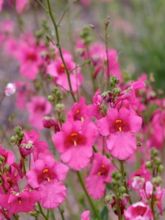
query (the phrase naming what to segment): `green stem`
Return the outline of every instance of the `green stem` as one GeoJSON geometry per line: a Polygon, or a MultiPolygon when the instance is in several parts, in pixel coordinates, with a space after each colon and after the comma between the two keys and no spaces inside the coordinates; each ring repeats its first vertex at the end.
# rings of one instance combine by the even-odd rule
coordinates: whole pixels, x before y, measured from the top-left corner
{"type": "Polygon", "coordinates": [[[39,202],[38,205],[38,206],[40,214],[42,215],[45,220],[49,220],[48,219],[41,206],[39,202]]]}
{"type": "Polygon", "coordinates": [[[122,216],[120,204],[120,201],[117,197],[117,210],[118,216],[118,220],[122,220],[122,216]]]}
{"type": "Polygon", "coordinates": [[[64,211],[59,207],[58,209],[60,213],[61,217],[62,220],[65,220],[64,213],[64,211]]]}
{"type": "Polygon", "coordinates": [[[77,176],[81,186],[84,192],[85,193],[89,203],[92,209],[94,214],[95,214],[95,217],[99,219],[99,216],[98,211],[93,202],[87,191],[87,190],[83,181],[83,179],[80,172],[77,172],[77,176]]]}
{"type": "Polygon", "coordinates": [[[50,215],[52,220],[56,220],[55,213],[54,215],[54,210],[51,210],[50,215]]]}
{"type": "Polygon", "coordinates": [[[151,200],[150,206],[152,211],[153,216],[153,220],[156,220],[155,207],[155,200],[154,195],[155,191],[155,187],[154,187],[152,195],[151,200]]]}
{"type": "Polygon", "coordinates": [[[48,10],[49,15],[53,24],[55,31],[57,43],[56,45],[59,51],[60,56],[66,72],[68,82],[71,95],[74,102],[76,102],[76,98],[73,91],[70,77],[70,74],[65,61],[62,50],[60,42],[60,38],[58,29],[58,25],[57,24],[51,8],[50,0],[47,0],[48,10]]]}
{"type": "Polygon", "coordinates": [[[128,196],[129,203],[132,204],[132,202],[130,194],[128,188],[126,179],[126,175],[124,166],[124,162],[120,160],[120,169],[124,182],[124,187],[125,185],[126,192],[128,196]]]}

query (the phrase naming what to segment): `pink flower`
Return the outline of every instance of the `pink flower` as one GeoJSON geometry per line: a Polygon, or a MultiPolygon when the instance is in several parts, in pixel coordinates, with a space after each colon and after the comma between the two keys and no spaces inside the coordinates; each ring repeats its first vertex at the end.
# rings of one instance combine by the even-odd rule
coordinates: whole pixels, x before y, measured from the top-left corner
{"type": "Polygon", "coordinates": [[[60,132],[56,133],[53,137],[53,141],[55,146],[57,149],[61,154],[61,159],[66,163],[73,169],[75,170],[79,170],[87,166],[91,157],[93,153],[93,151],[92,147],[95,142],[97,135],[97,130],[94,124],[90,122],[86,121],[82,122],[78,121],[70,121],[68,120],[62,127],[60,132]]]}
{"type": "MultiPolygon", "coordinates": [[[[18,13],[22,13],[26,7],[29,1],[30,0],[16,0],[16,9],[18,13]]],[[[4,0],[0,0],[0,12],[2,9],[2,5],[3,7],[4,0]]]]}
{"type": "Polygon", "coordinates": [[[20,144],[19,147],[19,149],[23,157],[27,156],[28,155],[33,154],[33,156],[34,160],[38,159],[40,154],[48,153],[49,152],[48,148],[48,144],[45,142],[40,140],[39,137],[38,133],[34,131],[27,131],[29,132],[25,132],[24,135],[23,139],[20,144]]]}
{"type": "Polygon", "coordinates": [[[90,115],[89,114],[89,109],[85,102],[85,100],[82,96],[82,98],[80,98],[79,102],[75,103],[74,104],[68,114],[68,119],[75,120],[75,121],[78,120],[82,121],[86,119],[89,119],[90,115]]]}
{"type": "Polygon", "coordinates": [[[86,180],[86,183],[89,194],[95,199],[99,199],[104,196],[106,187],[106,184],[111,181],[111,175],[114,168],[113,167],[109,159],[105,158],[107,157],[97,153],[94,156],[94,157],[91,170],[89,175],[86,180]]]}
{"type": "Polygon", "coordinates": [[[150,209],[147,205],[142,202],[138,202],[136,203],[131,206],[126,210],[125,209],[124,215],[126,219],[127,220],[153,220],[153,218],[152,213],[150,209]]]}
{"type": "Polygon", "coordinates": [[[0,148],[0,156],[1,166],[4,164],[12,165],[14,163],[15,159],[14,155],[11,151],[4,149],[1,145],[0,148]]]}
{"type": "Polygon", "coordinates": [[[9,52],[11,51],[16,59],[17,59],[20,65],[20,71],[21,75],[25,77],[30,80],[34,80],[36,79],[41,67],[43,63],[42,55],[45,51],[45,46],[41,43],[37,43],[36,40],[32,34],[24,34],[18,42],[11,42],[8,47],[10,48],[9,52]]]}
{"type": "Polygon", "coordinates": [[[113,108],[108,111],[108,112],[107,116],[99,120],[98,121],[98,127],[101,135],[106,136],[107,136],[107,147],[112,155],[120,160],[125,160],[127,159],[135,152],[136,148],[136,133],[140,130],[142,122],[142,120],[134,111],[126,109],[127,108],[122,108],[119,110],[113,108]]]}
{"type": "Polygon", "coordinates": [[[66,195],[66,189],[62,182],[65,178],[68,171],[68,169],[64,164],[56,162],[53,158],[52,156],[43,154],[41,158],[35,161],[32,169],[27,173],[27,177],[29,185],[34,189],[38,191],[39,196],[39,200],[45,209],[46,208],[54,208],[61,204],[64,200],[66,195]]]}
{"type": "Polygon", "coordinates": [[[27,43],[23,43],[25,44],[21,45],[20,52],[20,65],[21,63],[20,69],[20,73],[27,78],[31,80],[37,79],[36,78],[39,71],[39,68],[42,62],[40,55],[40,48],[36,48],[38,47],[35,45],[28,45],[27,43]]]}
{"type": "Polygon", "coordinates": [[[27,106],[29,114],[29,118],[31,125],[39,129],[42,129],[43,127],[43,122],[42,124],[43,117],[51,112],[52,105],[51,107],[51,105],[44,97],[40,96],[36,96],[32,98],[31,102],[28,103],[27,106]]]}
{"type": "Polygon", "coordinates": [[[49,183],[48,181],[48,183],[40,186],[40,201],[43,207],[46,208],[55,208],[59,206],[64,200],[66,196],[66,187],[62,184],[59,182],[49,183]]]}
{"type": "Polygon", "coordinates": [[[30,83],[28,83],[17,81],[16,84],[16,91],[17,89],[16,98],[16,102],[17,108],[22,110],[23,109],[26,107],[27,100],[29,99],[32,93],[32,91],[30,83]]]}
{"type": "Polygon", "coordinates": [[[151,143],[151,146],[155,146],[155,147],[159,148],[163,147],[165,138],[165,111],[161,111],[157,110],[154,114],[151,122],[151,141],[150,139],[151,143]]]}
{"type": "Polygon", "coordinates": [[[90,216],[90,212],[91,211],[88,210],[84,211],[81,215],[81,220],[90,220],[91,219],[90,216]]]}
{"type": "Polygon", "coordinates": [[[106,77],[113,76],[115,76],[118,80],[122,81],[122,77],[118,60],[118,54],[116,50],[114,49],[108,49],[108,54],[106,54],[105,47],[105,45],[97,42],[92,44],[91,45],[89,49],[89,54],[87,55],[86,53],[85,55],[87,59],[91,59],[95,68],[95,71],[94,76],[98,76],[96,75],[103,71],[104,71],[106,77]],[[108,63],[107,61],[108,58],[108,63]],[[108,64],[108,69],[107,67],[108,64]]]}
{"type": "Polygon", "coordinates": [[[92,0],[80,0],[81,4],[86,7],[90,5],[91,1],[92,0]]]}
{"type": "Polygon", "coordinates": [[[16,9],[18,13],[22,13],[26,7],[29,1],[30,0],[16,0],[16,9]]]}
{"type": "Polygon", "coordinates": [[[11,193],[2,197],[5,198],[3,202],[3,207],[9,210],[9,212],[14,214],[22,212],[29,212],[33,210],[34,210],[34,206],[37,201],[37,193],[32,191],[24,190],[26,191],[18,192],[14,191],[10,192],[11,193]]]}
{"type": "Polygon", "coordinates": [[[149,181],[148,180],[145,184],[144,188],[140,190],[139,194],[140,194],[141,197],[143,202],[147,203],[147,202],[151,201],[152,197],[154,198],[155,204],[158,208],[161,214],[162,214],[163,210],[163,203],[165,196],[165,189],[160,187],[160,186],[155,188],[155,190],[153,190],[154,188],[153,189],[153,184],[149,181]]]}
{"type": "MultiPolygon", "coordinates": [[[[67,74],[63,63],[60,57],[57,57],[55,61],[51,62],[48,66],[47,70],[48,74],[54,78],[56,84],[60,86],[66,90],[68,91],[70,90],[69,87],[67,76],[67,74]]],[[[65,52],[64,51],[63,57],[64,55],[64,58],[67,68],[70,73],[70,77],[73,91],[76,92],[80,86],[82,82],[82,76],[80,72],[80,68],[78,68],[72,59],[71,55],[69,53],[65,52]]]]}
{"type": "Polygon", "coordinates": [[[130,183],[133,189],[138,192],[140,191],[140,189],[144,188],[145,184],[145,182],[151,180],[151,174],[148,169],[146,169],[145,165],[142,165],[136,172],[132,174],[130,182],[132,183],[130,183]]]}
{"type": "Polygon", "coordinates": [[[4,0],[0,0],[0,11],[1,11],[3,6],[4,0]]]}

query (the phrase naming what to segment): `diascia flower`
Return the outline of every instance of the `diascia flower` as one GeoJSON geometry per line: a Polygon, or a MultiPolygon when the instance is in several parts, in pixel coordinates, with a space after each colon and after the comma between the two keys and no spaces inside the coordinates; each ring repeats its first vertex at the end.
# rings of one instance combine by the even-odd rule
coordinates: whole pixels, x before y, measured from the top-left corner
{"type": "Polygon", "coordinates": [[[150,206],[148,206],[142,202],[138,202],[136,203],[131,206],[126,210],[125,209],[124,215],[126,220],[153,220],[152,213],[149,207],[150,206]]]}
{"type": "Polygon", "coordinates": [[[66,196],[66,189],[63,183],[64,180],[66,176],[68,169],[64,164],[56,162],[52,156],[50,155],[43,155],[41,158],[35,161],[32,169],[27,173],[27,177],[29,185],[35,190],[38,191],[38,197],[39,201],[45,209],[46,208],[55,208],[61,204],[64,200],[66,196]]]}
{"type": "Polygon", "coordinates": [[[61,159],[66,163],[73,169],[75,170],[79,170],[87,166],[91,157],[93,153],[92,145],[93,146],[94,145],[97,135],[97,129],[95,125],[91,122],[85,121],[83,123],[80,121],[76,121],[68,120],[68,121],[64,123],[62,127],[60,132],[56,133],[53,137],[53,141],[57,149],[61,154],[61,159]]]}
{"type": "Polygon", "coordinates": [[[91,211],[88,210],[84,211],[81,215],[81,220],[90,220],[91,219],[90,216],[90,212],[91,211]]]}
{"type": "Polygon", "coordinates": [[[52,107],[51,105],[44,97],[40,96],[34,96],[31,100],[27,105],[28,110],[29,114],[29,118],[31,125],[39,129],[41,129],[43,128],[43,124],[42,120],[44,116],[50,113],[52,107]]]}
{"type": "Polygon", "coordinates": [[[89,194],[95,199],[99,199],[104,196],[106,187],[106,185],[111,179],[111,175],[114,168],[113,167],[109,159],[105,158],[107,157],[97,153],[94,156],[94,157],[91,170],[89,175],[86,180],[86,184],[89,194]]]}
{"type": "Polygon", "coordinates": [[[14,214],[22,212],[28,212],[32,211],[37,200],[37,193],[33,191],[27,190],[25,190],[21,192],[12,191],[9,193],[4,195],[0,195],[1,201],[1,206],[8,210],[9,210],[10,213],[14,214]]]}
{"type": "Polygon", "coordinates": [[[142,122],[142,118],[137,115],[134,111],[123,108],[119,109],[111,108],[108,112],[106,117],[102,118],[103,119],[98,120],[98,127],[101,135],[106,136],[107,136],[107,147],[112,155],[120,160],[125,160],[129,158],[135,151],[137,147],[136,146],[136,133],[140,130],[142,122]]]}
{"type": "MultiPolygon", "coordinates": [[[[16,9],[18,13],[22,13],[26,7],[29,1],[30,0],[16,0],[16,9]]],[[[4,0],[0,0],[0,12],[2,9],[2,5],[3,7],[4,0]]],[[[8,1],[13,2],[11,0],[8,1]]]]}
{"type": "Polygon", "coordinates": [[[89,111],[89,107],[90,106],[86,105],[85,100],[82,96],[79,101],[79,102],[74,103],[74,104],[71,109],[68,113],[68,117],[69,119],[77,121],[77,120],[82,121],[86,119],[89,119],[90,116],[89,111]]]}
{"type": "Polygon", "coordinates": [[[38,158],[41,153],[43,154],[45,153],[46,155],[49,151],[48,148],[48,144],[45,142],[40,140],[39,138],[39,134],[35,131],[28,131],[24,133],[24,136],[19,146],[19,149],[22,156],[24,157],[31,154],[33,155],[33,159],[35,160],[38,159],[38,158]]]}
{"type": "Polygon", "coordinates": [[[151,123],[151,129],[150,127],[151,133],[151,139],[150,137],[151,146],[156,146],[154,147],[160,148],[164,146],[165,134],[165,111],[162,111],[158,110],[154,113],[151,123]]]}
{"type": "MultiPolygon", "coordinates": [[[[58,57],[48,65],[47,70],[48,74],[54,78],[56,84],[60,86],[64,89],[68,91],[70,90],[69,86],[66,72],[65,67],[60,57],[58,57]]],[[[70,77],[73,91],[76,92],[80,86],[82,82],[82,76],[80,72],[80,68],[78,68],[72,58],[71,54],[67,53],[69,52],[64,52],[63,55],[67,68],[70,73],[70,77]]]]}

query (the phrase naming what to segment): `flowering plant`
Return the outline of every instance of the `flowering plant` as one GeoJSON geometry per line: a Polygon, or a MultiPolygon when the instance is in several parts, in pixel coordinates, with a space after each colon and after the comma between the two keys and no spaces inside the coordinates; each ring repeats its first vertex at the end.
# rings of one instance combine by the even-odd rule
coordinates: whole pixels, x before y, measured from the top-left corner
{"type": "MultiPolygon", "coordinates": [[[[43,23],[38,31],[22,31],[20,35],[15,33],[16,24],[10,20],[1,21],[0,40],[4,56],[8,57],[16,63],[19,75],[17,80],[7,83],[2,92],[0,99],[0,106],[3,114],[3,108],[7,100],[14,98],[17,111],[13,110],[17,114],[1,129],[0,138],[0,219],[53,219],[72,220],[76,219],[87,220],[107,220],[111,219],[126,220],[159,220],[164,214],[164,203],[165,189],[162,184],[163,158],[163,151],[165,140],[165,102],[159,91],[153,90],[151,77],[143,74],[134,80],[123,72],[119,62],[119,54],[117,50],[109,47],[108,29],[110,20],[105,21],[105,43],[91,39],[92,26],[84,27],[80,35],[74,38],[75,43],[70,51],[61,45],[60,24],[64,14],[58,23],[50,0],[46,0],[45,4],[39,2],[47,13],[53,25],[52,29],[47,23],[43,23]]],[[[30,6],[30,0],[15,1],[16,10],[20,20],[25,12],[30,6]]],[[[81,7],[88,7],[91,1],[80,1],[81,7]]],[[[4,1],[0,0],[0,8],[3,14],[4,1]]]]}

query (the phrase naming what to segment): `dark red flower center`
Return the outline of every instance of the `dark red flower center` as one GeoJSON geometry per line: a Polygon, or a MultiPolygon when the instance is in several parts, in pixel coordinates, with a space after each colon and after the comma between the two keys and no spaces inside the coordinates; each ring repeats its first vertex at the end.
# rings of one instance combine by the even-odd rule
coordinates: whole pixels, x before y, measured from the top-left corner
{"type": "Polygon", "coordinates": [[[74,113],[74,120],[83,120],[83,117],[82,117],[80,109],[77,109],[74,113]]]}
{"type": "Polygon", "coordinates": [[[45,168],[44,168],[38,177],[38,181],[39,183],[44,182],[44,181],[49,182],[54,179],[55,179],[55,173],[50,170],[51,169],[45,168]]]}
{"type": "Polygon", "coordinates": [[[59,74],[63,74],[65,71],[65,67],[63,63],[61,63],[61,64],[57,66],[57,71],[59,74]]]}
{"type": "Polygon", "coordinates": [[[29,52],[26,56],[26,60],[35,62],[37,60],[37,56],[35,52],[29,52]]]}
{"type": "Polygon", "coordinates": [[[136,216],[134,217],[139,216],[144,216],[146,212],[146,207],[140,206],[135,207],[132,211],[133,216],[136,216]]]}
{"type": "Polygon", "coordinates": [[[35,106],[35,110],[34,108],[35,112],[40,113],[44,112],[46,108],[45,104],[43,103],[39,103],[35,106]]]}
{"type": "Polygon", "coordinates": [[[85,144],[85,137],[81,134],[77,132],[74,132],[70,133],[66,139],[66,144],[71,146],[75,145],[73,146],[81,145],[85,144]]]}
{"type": "Polygon", "coordinates": [[[109,171],[108,167],[103,164],[102,164],[99,169],[97,173],[99,177],[100,176],[107,176],[108,175],[108,171],[109,171]]]}
{"type": "Polygon", "coordinates": [[[115,130],[116,131],[120,132],[124,131],[128,131],[128,126],[127,122],[125,122],[121,119],[116,119],[113,125],[113,126],[115,130]]]}

